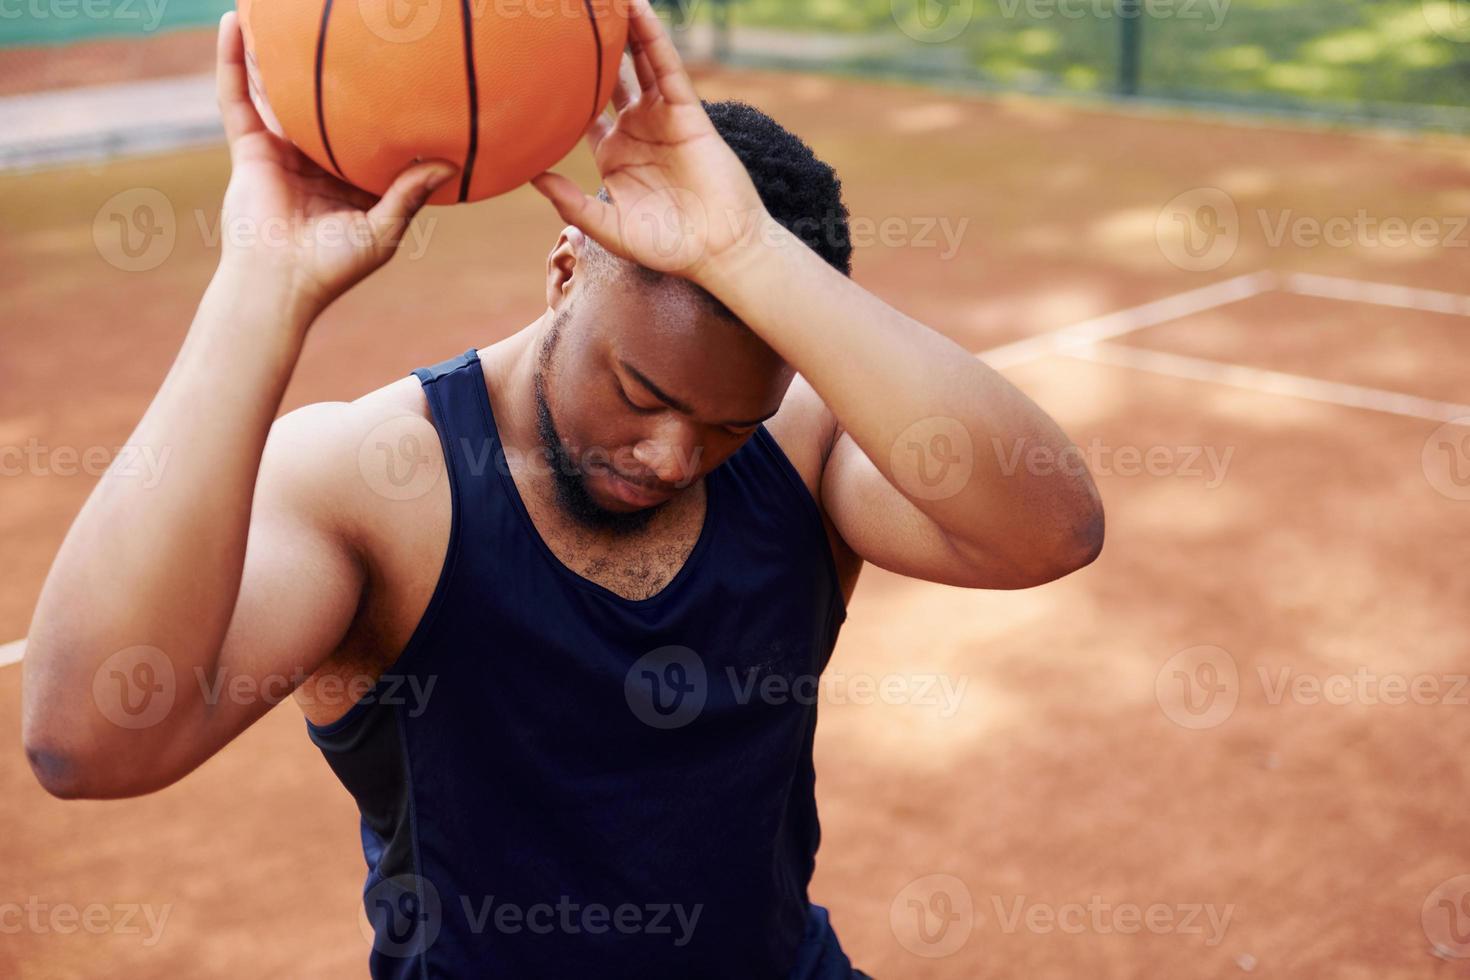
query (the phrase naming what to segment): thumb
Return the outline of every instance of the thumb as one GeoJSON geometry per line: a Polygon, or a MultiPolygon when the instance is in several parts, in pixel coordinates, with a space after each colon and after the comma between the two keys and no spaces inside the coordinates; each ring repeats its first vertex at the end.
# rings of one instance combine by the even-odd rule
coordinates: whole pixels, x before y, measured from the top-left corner
{"type": "Polygon", "coordinates": [[[616,255],[625,255],[620,226],[615,208],[605,201],[586,195],[573,181],[562,175],[547,171],[531,180],[536,190],[549,200],[563,221],[580,229],[616,255]]]}
{"type": "Polygon", "coordinates": [[[458,173],[458,167],[446,161],[438,160],[414,166],[401,173],[379,200],[367,213],[375,241],[380,245],[396,245],[414,216],[425,205],[432,194],[458,173]]]}

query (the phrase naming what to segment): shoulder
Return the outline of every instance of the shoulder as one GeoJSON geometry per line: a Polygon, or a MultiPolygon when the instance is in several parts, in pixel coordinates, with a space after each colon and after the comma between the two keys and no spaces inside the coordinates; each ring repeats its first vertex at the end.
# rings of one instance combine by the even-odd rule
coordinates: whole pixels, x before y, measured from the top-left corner
{"type": "Polygon", "coordinates": [[[257,507],[287,506],[305,520],[359,543],[364,539],[363,531],[380,522],[393,507],[425,495],[416,491],[430,489],[443,467],[442,454],[419,379],[409,375],[350,402],[323,402],[306,405],[280,416],[272,426],[265,448],[258,482],[257,507]]]}

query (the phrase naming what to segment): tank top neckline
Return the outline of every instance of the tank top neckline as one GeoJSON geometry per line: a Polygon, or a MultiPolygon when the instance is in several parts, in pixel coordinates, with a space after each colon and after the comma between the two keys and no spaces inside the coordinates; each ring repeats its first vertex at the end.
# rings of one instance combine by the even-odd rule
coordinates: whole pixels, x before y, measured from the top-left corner
{"type": "MultiPolygon", "coordinates": [[[[715,516],[719,493],[717,489],[719,467],[704,477],[706,499],[703,519],[698,537],[681,567],[659,591],[642,599],[628,598],[582,575],[567,565],[555,554],[534,522],[508,466],[494,466],[504,491],[525,530],[540,553],[556,574],[582,590],[590,592],[613,604],[634,609],[653,608],[676,593],[691,576],[709,549],[715,523],[715,516]]],[[[504,447],[489,396],[488,385],[477,349],[471,349],[466,356],[474,368],[478,399],[489,435],[496,449],[503,451],[504,447]]]]}

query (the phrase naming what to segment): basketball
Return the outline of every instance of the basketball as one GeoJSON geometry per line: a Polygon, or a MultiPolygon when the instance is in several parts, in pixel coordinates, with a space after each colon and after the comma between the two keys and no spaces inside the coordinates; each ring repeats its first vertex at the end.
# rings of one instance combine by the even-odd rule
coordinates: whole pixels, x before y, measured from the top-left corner
{"type": "Polygon", "coordinates": [[[291,0],[238,0],[253,95],[271,124],[325,170],[371,193],[382,194],[401,171],[418,160],[443,159],[459,164],[462,173],[435,192],[429,203],[442,204],[480,200],[517,188],[564,157],[611,98],[627,33],[626,11],[618,0],[348,0],[312,4],[291,0]]]}

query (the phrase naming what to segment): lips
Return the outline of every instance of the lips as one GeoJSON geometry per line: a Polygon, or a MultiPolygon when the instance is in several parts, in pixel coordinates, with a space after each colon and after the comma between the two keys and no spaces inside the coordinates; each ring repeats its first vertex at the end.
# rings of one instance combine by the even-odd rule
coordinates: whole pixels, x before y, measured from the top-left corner
{"type": "Polygon", "coordinates": [[[609,468],[602,471],[614,496],[630,505],[638,507],[649,507],[664,502],[672,496],[673,491],[661,486],[653,487],[629,480],[609,468]]]}

